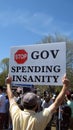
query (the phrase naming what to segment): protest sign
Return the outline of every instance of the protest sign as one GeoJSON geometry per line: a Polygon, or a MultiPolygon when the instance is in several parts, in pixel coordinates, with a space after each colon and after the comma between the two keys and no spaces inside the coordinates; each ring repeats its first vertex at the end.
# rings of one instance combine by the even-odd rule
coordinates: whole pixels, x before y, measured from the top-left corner
{"type": "Polygon", "coordinates": [[[64,42],[59,42],[57,43],[51,43],[39,44],[31,45],[21,46],[11,47],[10,55],[9,72],[9,73],[12,77],[12,83],[15,84],[22,85],[26,84],[40,85],[62,85],[62,78],[63,76],[66,72],[66,43],[64,42]]]}

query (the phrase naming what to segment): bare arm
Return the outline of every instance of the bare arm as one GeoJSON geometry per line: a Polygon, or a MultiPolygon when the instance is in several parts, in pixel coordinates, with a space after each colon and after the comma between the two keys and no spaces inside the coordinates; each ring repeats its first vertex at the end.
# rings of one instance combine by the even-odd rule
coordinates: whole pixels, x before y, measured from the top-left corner
{"type": "Polygon", "coordinates": [[[8,76],[6,79],[6,82],[5,80],[7,87],[7,93],[9,100],[10,101],[14,96],[11,89],[11,81],[12,81],[11,77],[8,76]]]}
{"type": "Polygon", "coordinates": [[[64,76],[62,81],[63,83],[63,87],[61,91],[57,97],[55,101],[49,108],[52,114],[53,113],[54,113],[56,109],[57,109],[64,99],[66,91],[67,90],[69,85],[69,81],[66,76],[64,76]]]}

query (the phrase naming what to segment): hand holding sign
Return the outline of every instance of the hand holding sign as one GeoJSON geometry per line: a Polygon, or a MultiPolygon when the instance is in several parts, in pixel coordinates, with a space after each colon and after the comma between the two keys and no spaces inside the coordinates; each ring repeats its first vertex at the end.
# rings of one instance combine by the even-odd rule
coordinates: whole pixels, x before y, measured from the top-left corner
{"type": "Polygon", "coordinates": [[[11,84],[12,79],[8,74],[8,76],[5,81],[5,84],[11,84]]]}

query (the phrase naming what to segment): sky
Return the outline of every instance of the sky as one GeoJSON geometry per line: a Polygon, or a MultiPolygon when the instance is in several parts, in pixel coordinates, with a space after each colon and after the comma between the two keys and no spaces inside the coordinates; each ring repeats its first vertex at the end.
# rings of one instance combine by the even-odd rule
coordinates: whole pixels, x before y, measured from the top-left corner
{"type": "Polygon", "coordinates": [[[31,45],[32,45],[39,42],[46,36],[50,35],[54,35],[55,33],[59,33],[66,36],[71,39],[73,39],[73,0],[0,0],[0,61],[5,58],[9,58],[10,54],[10,49],[12,46],[31,45]]]}

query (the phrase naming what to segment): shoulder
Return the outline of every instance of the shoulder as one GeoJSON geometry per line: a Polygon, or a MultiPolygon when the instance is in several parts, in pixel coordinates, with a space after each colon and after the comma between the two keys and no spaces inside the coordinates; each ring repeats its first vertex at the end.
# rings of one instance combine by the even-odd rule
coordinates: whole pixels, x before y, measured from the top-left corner
{"type": "Polygon", "coordinates": [[[19,115],[20,109],[18,105],[13,98],[12,100],[11,98],[10,103],[10,108],[9,109],[12,116],[13,117],[17,112],[19,115]]]}

